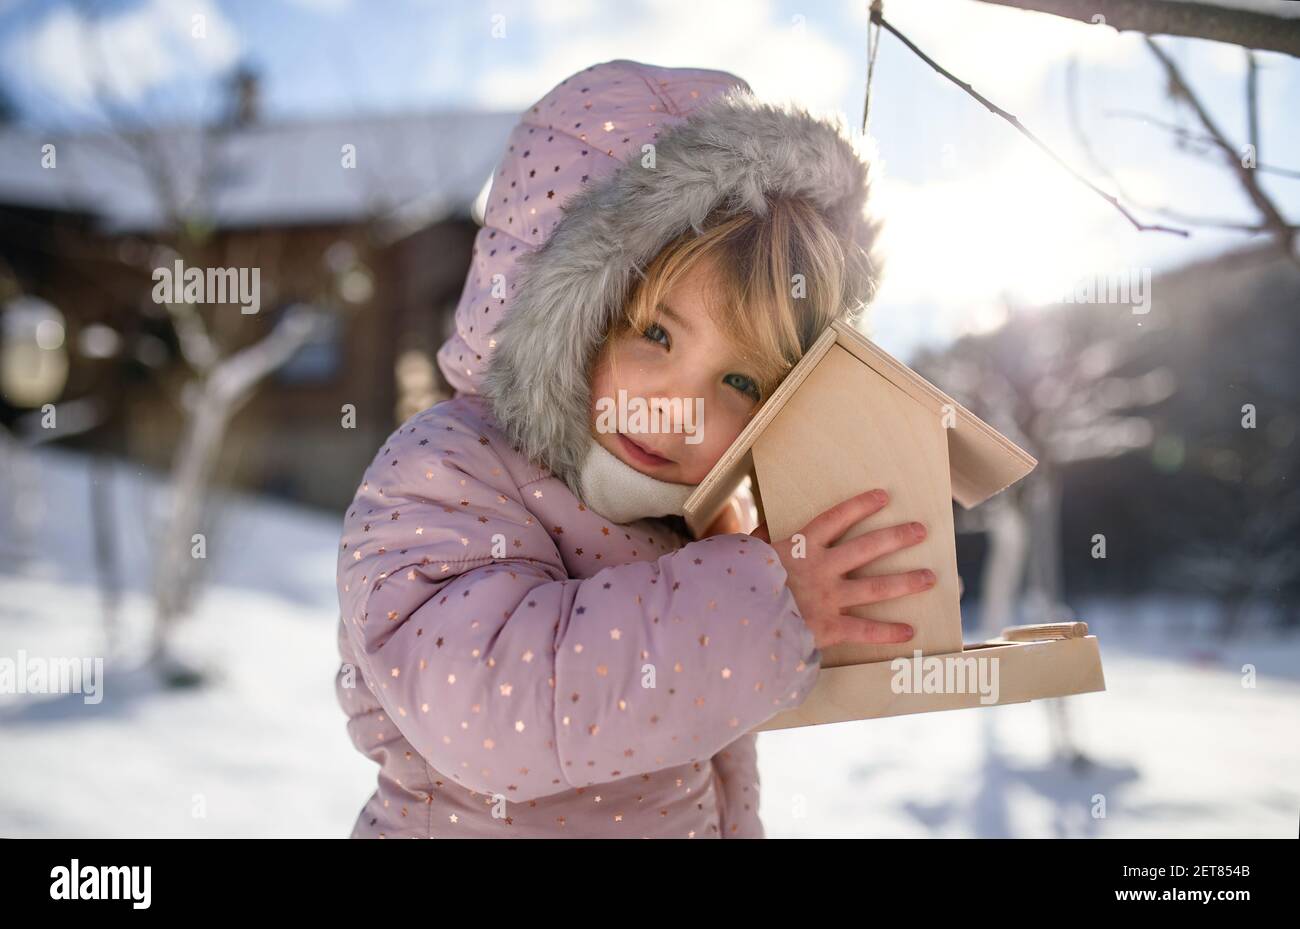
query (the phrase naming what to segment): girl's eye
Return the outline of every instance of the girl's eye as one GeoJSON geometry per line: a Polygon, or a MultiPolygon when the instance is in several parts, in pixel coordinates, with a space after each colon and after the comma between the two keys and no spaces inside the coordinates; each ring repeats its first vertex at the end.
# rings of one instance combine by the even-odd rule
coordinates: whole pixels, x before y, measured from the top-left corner
{"type": "Polygon", "coordinates": [[[743,375],[733,373],[725,376],[723,381],[738,390],[750,396],[756,401],[760,400],[760,392],[758,387],[753,380],[743,375]]]}
{"type": "Polygon", "coordinates": [[[659,324],[652,324],[643,331],[643,336],[651,341],[658,342],[666,347],[670,344],[667,332],[659,324]]]}

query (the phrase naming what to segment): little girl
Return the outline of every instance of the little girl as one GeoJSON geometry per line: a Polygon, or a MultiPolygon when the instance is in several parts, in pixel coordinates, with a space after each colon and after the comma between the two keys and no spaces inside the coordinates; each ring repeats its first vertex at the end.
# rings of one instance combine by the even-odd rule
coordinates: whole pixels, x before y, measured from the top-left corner
{"type": "Polygon", "coordinates": [[[844,610],[929,588],[930,571],[850,580],[845,574],[923,537],[920,524],[903,524],[834,544],[849,528],[887,503],[880,490],[854,497],[811,521],[796,542],[742,532],[733,509],[697,541],[686,532],[681,505],[809,345],[833,319],[852,316],[877,286],[876,223],[866,218],[870,170],[838,128],[798,110],[763,105],[731,74],[612,61],[570,76],[523,115],[495,176],[452,335],[437,357],[457,395],[403,422],[373,460],[345,517],[338,564],[341,668],[336,686],[354,745],[380,765],[379,783],[352,830],[355,837],[762,837],[753,728],[804,699],[817,676],[822,648],[842,641],[899,642],[912,637],[907,625],[852,618],[844,610]],[[678,421],[653,433],[611,429],[597,401],[638,397],[676,417],[689,404],[705,414],[688,433],[678,421]]]}

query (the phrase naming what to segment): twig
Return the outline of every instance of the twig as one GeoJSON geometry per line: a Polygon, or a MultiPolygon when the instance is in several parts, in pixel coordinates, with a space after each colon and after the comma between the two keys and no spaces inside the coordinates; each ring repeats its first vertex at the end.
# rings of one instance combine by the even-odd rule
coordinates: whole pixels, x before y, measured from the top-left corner
{"type": "Polygon", "coordinates": [[[873,0],[870,9],[872,16],[872,22],[869,28],[868,45],[868,64],[864,100],[864,106],[862,124],[862,132],[864,136],[868,133],[869,113],[874,72],[878,51],[880,32],[880,26],[875,18],[883,12],[883,0],[873,0]]]}
{"type": "Polygon", "coordinates": [[[1261,156],[1259,144],[1258,91],[1258,70],[1256,58],[1254,52],[1249,49],[1245,49],[1247,65],[1247,77],[1246,88],[1247,102],[1248,136],[1257,169],[1261,156]]]}
{"type": "Polygon", "coordinates": [[[1227,161],[1240,181],[1247,195],[1263,215],[1265,224],[1277,232],[1279,239],[1291,261],[1300,267],[1300,257],[1293,251],[1297,232],[1280,213],[1268,197],[1258,185],[1254,171],[1244,166],[1234,146],[1230,143],[1188,85],[1176,64],[1152,38],[1143,36],[1148,47],[1164,67],[1172,92],[1180,99],[1187,104],[1222,151],[1227,161]]]}
{"type": "Polygon", "coordinates": [[[1065,170],[1109,203],[1125,217],[1138,232],[1146,231],[1163,232],[1185,237],[1190,236],[1187,230],[1155,224],[1142,223],[1112,195],[1102,190],[1067,164],[1022,124],[1017,117],[998,106],[973,89],[969,83],[962,81],[935,62],[906,37],[885,20],[878,7],[874,3],[871,12],[871,21],[878,24],[891,33],[933,69],[960,87],[994,114],[1002,117],[1065,170]]]}
{"type": "MultiPolygon", "coordinates": [[[[1095,151],[1084,129],[1078,102],[1077,60],[1072,58],[1066,68],[1066,97],[1067,121],[1093,169],[1111,183],[1120,197],[1149,213],[1162,216],[1185,225],[1210,228],[1217,228],[1253,234],[1268,232],[1271,228],[1264,224],[1212,217],[1201,217],[1183,213],[1169,208],[1153,206],[1128,192],[1120,181],[1095,151]]],[[[1139,114],[1117,114],[1107,113],[1106,115],[1131,115],[1154,122],[1159,122],[1139,114]]],[[[1168,128],[1182,132],[1187,132],[1179,127],[1163,124],[1168,128]]]]}
{"type": "MultiPolygon", "coordinates": [[[[1136,111],[1116,110],[1107,110],[1103,115],[1110,117],[1133,119],[1144,122],[1168,132],[1175,137],[1187,142],[1199,143],[1208,146],[1217,146],[1215,140],[1207,134],[1194,132],[1185,128],[1136,111]]],[[[1256,145],[1256,162],[1255,171],[1286,177],[1300,179],[1300,170],[1264,164],[1259,161],[1257,143],[1251,143],[1256,145]]],[[[1257,127],[1251,132],[1257,135],[1257,127]]]]}

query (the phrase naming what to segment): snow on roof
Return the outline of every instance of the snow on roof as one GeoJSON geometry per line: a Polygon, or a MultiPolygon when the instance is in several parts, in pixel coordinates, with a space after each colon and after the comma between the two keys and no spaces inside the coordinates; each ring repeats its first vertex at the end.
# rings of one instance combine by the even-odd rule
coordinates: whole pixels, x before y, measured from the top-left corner
{"type": "Polygon", "coordinates": [[[466,214],[503,151],[517,114],[463,111],[257,124],[228,129],[187,126],[150,129],[132,134],[101,131],[77,135],[44,134],[28,129],[0,130],[0,204],[85,212],[97,216],[109,232],[155,231],[167,224],[159,191],[170,186],[182,212],[208,218],[221,228],[353,221],[362,217],[394,216],[426,223],[454,214],[466,214]],[[354,145],[355,167],[345,167],[345,146],[354,145]],[[54,144],[54,167],[45,167],[45,145],[54,144]]]}

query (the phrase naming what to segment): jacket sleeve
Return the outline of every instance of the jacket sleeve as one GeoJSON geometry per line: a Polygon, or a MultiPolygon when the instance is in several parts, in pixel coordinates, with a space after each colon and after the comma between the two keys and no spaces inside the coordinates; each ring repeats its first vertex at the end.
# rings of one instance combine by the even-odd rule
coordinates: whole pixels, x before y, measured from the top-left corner
{"type": "Polygon", "coordinates": [[[743,533],[709,537],[652,560],[612,566],[585,580],[569,578],[556,545],[525,504],[533,485],[517,486],[487,440],[465,425],[427,411],[400,427],[373,462],[345,520],[338,574],[340,605],[360,670],[392,723],[432,767],[473,790],[521,801],[708,758],[783,708],[801,703],[815,679],[821,657],[785,583],[785,573],[774,548],[743,533]],[[432,451],[419,446],[420,436],[437,436],[432,451]]]}

